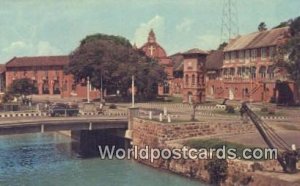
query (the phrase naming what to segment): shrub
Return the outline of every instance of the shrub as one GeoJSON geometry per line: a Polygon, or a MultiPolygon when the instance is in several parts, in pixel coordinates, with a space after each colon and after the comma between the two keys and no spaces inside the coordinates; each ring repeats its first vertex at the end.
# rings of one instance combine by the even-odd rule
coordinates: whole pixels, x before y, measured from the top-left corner
{"type": "Polygon", "coordinates": [[[211,184],[216,185],[221,185],[221,183],[225,182],[226,178],[227,180],[228,172],[228,164],[226,160],[220,159],[212,159],[211,162],[210,160],[206,166],[206,168],[209,174],[210,182],[211,184]]]}
{"type": "Polygon", "coordinates": [[[268,112],[268,108],[267,107],[263,107],[262,109],[261,107],[261,112],[268,112]]]}
{"type": "Polygon", "coordinates": [[[231,105],[227,105],[225,111],[228,113],[235,113],[235,108],[231,105]]]}
{"type": "Polygon", "coordinates": [[[118,107],[114,104],[111,104],[109,107],[109,109],[116,109],[118,107]]]}

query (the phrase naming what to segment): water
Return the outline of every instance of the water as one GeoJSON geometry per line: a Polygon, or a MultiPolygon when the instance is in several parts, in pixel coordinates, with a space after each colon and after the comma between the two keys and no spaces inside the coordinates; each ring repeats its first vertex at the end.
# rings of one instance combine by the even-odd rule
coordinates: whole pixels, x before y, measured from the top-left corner
{"type": "Polygon", "coordinates": [[[57,133],[48,133],[46,134],[33,134],[4,136],[0,136],[0,185],[3,186],[9,185],[14,186],[70,186],[122,186],[166,186],[170,185],[175,186],[195,186],[204,185],[199,182],[166,172],[157,170],[135,162],[130,160],[101,160],[98,158],[83,159],[77,158],[76,154],[71,149],[71,141],[69,138],[57,133]]]}

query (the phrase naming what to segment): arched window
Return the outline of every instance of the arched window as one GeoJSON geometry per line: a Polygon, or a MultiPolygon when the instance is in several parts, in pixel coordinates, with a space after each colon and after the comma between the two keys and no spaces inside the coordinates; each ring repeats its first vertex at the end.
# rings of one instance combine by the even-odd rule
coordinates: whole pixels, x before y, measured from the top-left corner
{"type": "Polygon", "coordinates": [[[265,66],[261,66],[259,70],[259,73],[261,78],[265,78],[266,76],[266,67],[265,66]]]}
{"type": "Polygon", "coordinates": [[[185,75],[185,84],[188,85],[189,83],[189,79],[188,75],[185,75]]]}
{"type": "Polygon", "coordinates": [[[250,75],[252,79],[255,79],[256,77],[256,66],[255,68],[254,66],[250,68],[250,75]]]}
{"type": "Polygon", "coordinates": [[[193,73],[192,78],[192,85],[195,85],[195,80],[196,82],[195,76],[193,73]]]}
{"type": "Polygon", "coordinates": [[[234,76],[235,74],[235,68],[230,68],[230,76],[234,76]]]}
{"type": "Polygon", "coordinates": [[[274,71],[275,67],[271,65],[270,67],[269,65],[267,71],[269,79],[273,79],[274,77],[274,71]]]}

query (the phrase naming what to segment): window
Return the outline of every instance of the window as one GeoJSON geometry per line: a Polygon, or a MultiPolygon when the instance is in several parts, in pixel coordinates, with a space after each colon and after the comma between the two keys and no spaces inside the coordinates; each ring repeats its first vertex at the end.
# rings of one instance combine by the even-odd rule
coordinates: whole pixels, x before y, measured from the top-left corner
{"type": "Polygon", "coordinates": [[[235,68],[230,68],[230,75],[233,76],[235,75],[235,68]]]}
{"type": "Polygon", "coordinates": [[[228,70],[229,69],[225,68],[223,70],[223,74],[226,78],[228,75],[228,70]]]}
{"type": "Polygon", "coordinates": [[[245,57],[246,61],[249,61],[250,57],[250,50],[246,50],[245,53],[245,57]]]}
{"type": "Polygon", "coordinates": [[[270,47],[269,50],[269,56],[272,61],[274,59],[275,51],[275,47],[270,47]]]}
{"type": "Polygon", "coordinates": [[[256,49],[252,49],[251,52],[251,56],[250,61],[255,61],[257,56],[257,50],[256,49]]]}
{"type": "Polygon", "coordinates": [[[185,84],[188,85],[189,83],[189,78],[187,74],[185,77],[185,84]]]}
{"type": "Polygon", "coordinates": [[[242,50],[240,51],[239,52],[239,60],[240,62],[244,62],[245,58],[244,51],[242,50]]]}
{"type": "Polygon", "coordinates": [[[231,61],[235,61],[236,57],[236,53],[237,52],[233,51],[231,53],[231,61]]]}
{"type": "Polygon", "coordinates": [[[250,70],[250,74],[252,79],[255,79],[256,77],[256,67],[251,67],[250,70]]]}
{"type": "Polygon", "coordinates": [[[265,78],[266,76],[266,67],[265,66],[261,66],[259,70],[260,76],[261,78],[265,78]]]}
{"type": "Polygon", "coordinates": [[[237,74],[240,78],[242,75],[242,67],[238,67],[237,72],[237,74]]]}
{"type": "Polygon", "coordinates": [[[229,59],[229,53],[225,53],[224,59],[225,57],[225,63],[228,63],[229,59]]]}
{"type": "Polygon", "coordinates": [[[273,79],[274,77],[274,72],[275,66],[270,65],[272,66],[268,66],[267,71],[269,79],[273,79]]]}
{"type": "Polygon", "coordinates": [[[193,73],[192,78],[192,85],[196,85],[195,84],[196,79],[195,81],[195,75],[193,73]]]}
{"type": "Polygon", "coordinates": [[[264,60],[265,60],[267,55],[266,52],[266,48],[261,48],[261,59],[264,60]]]}

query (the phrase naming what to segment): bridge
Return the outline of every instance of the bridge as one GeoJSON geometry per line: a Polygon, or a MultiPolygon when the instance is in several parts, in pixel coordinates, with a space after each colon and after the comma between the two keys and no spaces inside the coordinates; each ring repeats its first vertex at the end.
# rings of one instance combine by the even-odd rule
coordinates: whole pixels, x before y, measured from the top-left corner
{"type": "Polygon", "coordinates": [[[1,119],[0,124],[0,135],[18,134],[29,133],[39,133],[61,131],[72,131],[89,130],[112,129],[121,129],[126,130],[128,127],[128,120],[126,116],[121,117],[117,117],[111,118],[113,117],[97,116],[83,116],[81,117],[59,117],[55,118],[51,117],[35,118],[11,118],[5,120],[1,119]]]}

